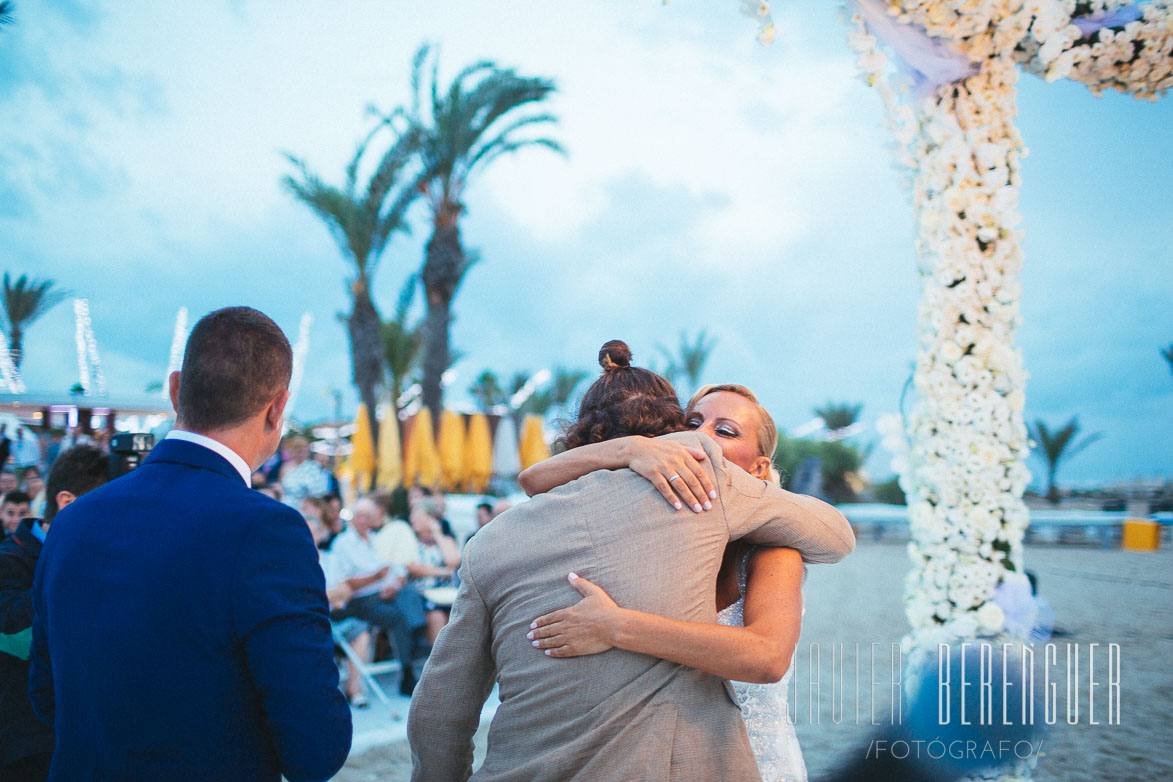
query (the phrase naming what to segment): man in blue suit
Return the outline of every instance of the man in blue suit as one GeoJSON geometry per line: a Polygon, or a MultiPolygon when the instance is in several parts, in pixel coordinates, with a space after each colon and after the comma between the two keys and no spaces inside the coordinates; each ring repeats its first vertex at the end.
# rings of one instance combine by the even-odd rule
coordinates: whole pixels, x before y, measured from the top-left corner
{"type": "Polygon", "coordinates": [[[329,779],[343,765],[351,743],[350,711],[338,687],[322,572],[310,533],[298,512],[250,489],[250,474],[274,452],[280,439],[292,364],[290,344],[275,323],[258,311],[235,306],[210,313],[197,323],[188,340],[181,371],[169,378],[177,425],[137,470],[78,499],[56,517],[36,570],[30,689],[37,715],[53,724],[57,738],[49,780],[158,780],[267,782],[329,779]]]}

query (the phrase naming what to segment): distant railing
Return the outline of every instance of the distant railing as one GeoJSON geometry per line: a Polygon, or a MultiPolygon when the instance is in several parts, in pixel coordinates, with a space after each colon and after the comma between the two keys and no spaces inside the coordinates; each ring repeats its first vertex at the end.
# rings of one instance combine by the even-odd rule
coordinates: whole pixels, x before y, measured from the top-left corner
{"type": "MultiPolygon", "coordinates": [[[[1045,509],[1030,509],[1030,526],[1026,530],[1026,542],[1077,544],[1097,544],[1105,548],[1118,546],[1122,537],[1124,520],[1137,517],[1122,511],[1104,511],[1045,509]]],[[[837,506],[856,530],[857,538],[886,539],[909,539],[907,506],[861,503],[857,504],[842,504],[837,506]]],[[[1163,525],[1162,533],[1166,536],[1173,523],[1173,512],[1158,512],[1146,517],[1163,525]]]]}

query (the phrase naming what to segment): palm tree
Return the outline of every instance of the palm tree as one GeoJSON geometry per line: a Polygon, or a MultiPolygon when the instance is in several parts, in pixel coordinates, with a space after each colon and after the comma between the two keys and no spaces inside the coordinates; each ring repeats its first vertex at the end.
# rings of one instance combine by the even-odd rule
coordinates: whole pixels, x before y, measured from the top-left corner
{"type": "Polygon", "coordinates": [[[14,4],[9,0],[0,1],[0,26],[8,25],[15,22],[14,12],[15,8],[14,4]]]}
{"type": "Polygon", "coordinates": [[[822,419],[827,430],[832,432],[849,427],[857,421],[863,405],[859,404],[853,405],[846,403],[837,403],[828,402],[824,406],[813,409],[814,414],[822,419]]]}
{"type": "Polygon", "coordinates": [[[488,414],[493,413],[495,408],[506,403],[507,396],[495,373],[486,369],[478,377],[469,390],[481,412],[488,414]]]}
{"type": "Polygon", "coordinates": [[[351,264],[354,276],[349,282],[352,304],[351,314],[342,317],[346,323],[350,342],[354,382],[367,409],[373,433],[378,431],[375,416],[378,386],[383,382],[383,345],[380,317],[371,296],[371,280],[380,257],[394,232],[409,230],[404,215],[418,193],[418,181],[412,170],[418,136],[411,127],[398,132],[392,145],[379,161],[365,186],[358,186],[359,168],[373,139],[380,130],[388,127],[394,132],[398,114],[392,114],[381,121],[364,139],[346,169],[344,185],[340,188],[322,181],[299,158],[286,154],[296,173],[282,178],[284,187],[307,206],[324,222],[345,258],[351,264]]]}
{"type": "Polygon", "coordinates": [[[1169,343],[1171,344],[1165,348],[1161,349],[1161,354],[1165,359],[1169,365],[1171,372],[1173,372],[1173,343],[1169,343]]]}
{"type": "Polygon", "coordinates": [[[10,355],[15,368],[19,369],[23,356],[22,344],[24,330],[43,315],[63,300],[67,295],[66,291],[55,289],[55,283],[52,279],[38,280],[22,274],[14,284],[11,280],[9,273],[5,272],[3,276],[3,308],[10,339],[10,355]]]}
{"type": "Polygon", "coordinates": [[[1034,426],[1030,428],[1030,433],[1035,442],[1035,452],[1046,462],[1048,469],[1048,488],[1045,497],[1054,504],[1058,504],[1060,497],[1055,481],[1057,470],[1062,463],[1070,459],[1089,445],[1102,437],[1102,433],[1095,433],[1087,436],[1076,445],[1075,441],[1080,429],[1077,417],[1073,416],[1068,423],[1052,433],[1041,419],[1036,419],[1034,426]]]}
{"type": "Polygon", "coordinates": [[[705,365],[716,343],[716,338],[708,339],[707,330],[701,329],[694,340],[690,341],[686,331],[681,331],[679,351],[674,355],[662,345],[657,346],[667,362],[665,377],[671,379],[682,374],[687,381],[689,394],[695,392],[700,386],[699,381],[705,365]]]}
{"type": "Polygon", "coordinates": [[[442,405],[441,377],[449,363],[449,333],[452,301],[472,263],[461,243],[459,220],[465,209],[462,196],[470,180],[497,157],[536,145],[564,154],[562,146],[553,139],[523,133],[527,128],[557,122],[553,114],[528,112],[519,117],[517,110],[545,101],[556,89],[551,79],[523,77],[490,61],[479,61],[463,69],[444,91],[438,81],[438,56],[431,58],[430,74],[424,75],[431,48],[425,44],[415,53],[412,72],[413,101],[410,118],[420,135],[419,157],[425,175],[421,187],[432,216],[432,234],[426,246],[422,277],[426,296],[425,343],[423,361],[422,400],[438,418],[442,405]]]}
{"type": "Polygon", "coordinates": [[[394,317],[389,321],[383,322],[381,332],[385,363],[392,403],[398,408],[400,398],[411,374],[417,366],[422,346],[422,331],[419,324],[410,324],[408,320],[408,311],[414,299],[419,276],[412,274],[406,281],[400,292],[394,317]]]}

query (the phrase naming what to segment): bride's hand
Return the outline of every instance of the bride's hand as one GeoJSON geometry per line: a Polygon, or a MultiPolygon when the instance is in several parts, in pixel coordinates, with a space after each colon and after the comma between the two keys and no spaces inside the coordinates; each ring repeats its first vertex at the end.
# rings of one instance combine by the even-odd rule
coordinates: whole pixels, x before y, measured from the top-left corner
{"type": "Polygon", "coordinates": [[[644,437],[625,438],[627,465],[635,472],[651,482],[666,500],[678,510],[682,509],[682,503],[698,513],[712,508],[711,499],[716,499],[716,493],[707,472],[701,464],[706,458],[705,451],[698,447],[691,447],[675,441],[644,437]]]}
{"type": "Polygon", "coordinates": [[[568,578],[572,586],[585,597],[574,606],[549,613],[540,617],[533,623],[527,637],[548,656],[564,658],[600,653],[614,647],[613,635],[621,610],[603,589],[583,577],[571,573],[568,578]]]}

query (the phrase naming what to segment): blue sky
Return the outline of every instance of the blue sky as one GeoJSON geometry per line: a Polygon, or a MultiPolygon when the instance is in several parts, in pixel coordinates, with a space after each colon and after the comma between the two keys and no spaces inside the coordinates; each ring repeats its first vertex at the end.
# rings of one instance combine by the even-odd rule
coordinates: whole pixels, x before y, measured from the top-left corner
{"type": "MultiPolygon", "coordinates": [[[[138,393],[165,373],[176,310],[186,305],[195,317],[222,305],[245,303],[267,311],[294,338],[303,311],[316,318],[296,416],[311,420],[331,413],[331,386],[352,397],[346,337],[334,314],[347,308],[345,265],[320,222],[279,189],[286,150],[302,156],[323,176],[336,179],[367,126],[364,110],[406,102],[411,54],[422,40],[441,43],[442,78],[481,56],[557,80],[558,134],[571,152],[565,160],[537,149],[496,163],[468,190],[464,242],[483,256],[458,295],[452,343],[466,354],[449,397],[456,402],[485,367],[504,375],[558,364],[591,368],[599,344],[616,336],[631,343],[638,362],[656,358],[655,346],[706,327],[718,340],[705,380],[742,382],[756,389],[784,429],[799,426],[827,399],[863,402],[866,423],[895,408],[914,356],[916,300],[911,211],[903,175],[891,162],[879,98],[859,81],[832,3],[778,1],[774,11],[782,35],[773,47],[759,47],[736,2],[595,2],[587,4],[449,2],[107,3],[17,0],[19,23],[0,34],[0,249],[6,271],[49,277],[88,300],[109,386],[114,393],[138,393]]],[[[1060,477],[1075,485],[1173,474],[1173,378],[1157,350],[1173,341],[1173,184],[1169,176],[1173,102],[1151,104],[1022,76],[1019,124],[1028,146],[1021,203],[1027,239],[1021,344],[1029,373],[1027,416],[1061,424],[1072,415],[1105,438],[1067,464],[1060,477]]],[[[24,377],[30,388],[65,390],[76,381],[72,310],[63,303],[27,332],[24,377]]],[[[375,274],[375,300],[388,315],[404,278],[419,267],[428,228],[421,208],[412,234],[393,241],[375,274]]]]}

